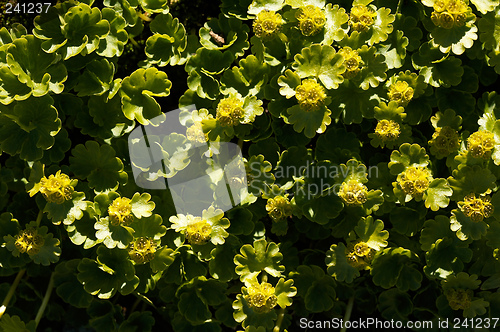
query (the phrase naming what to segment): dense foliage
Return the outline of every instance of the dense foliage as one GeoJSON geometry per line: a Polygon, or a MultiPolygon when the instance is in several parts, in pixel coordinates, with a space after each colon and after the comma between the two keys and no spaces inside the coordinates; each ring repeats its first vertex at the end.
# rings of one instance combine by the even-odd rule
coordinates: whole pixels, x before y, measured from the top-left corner
{"type": "MultiPolygon", "coordinates": [[[[80,328],[101,331],[148,331],[166,327],[174,331],[296,331],[301,318],[323,320],[371,317],[383,320],[437,322],[446,318],[500,318],[500,194],[497,185],[500,171],[500,97],[495,89],[500,68],[500,0],[222,0],[219,6],[198,1],[136,0],[66,0],[50,6],[25,26],[12,21],[0,29],[0,301],[0,331],[60,331],[80,328]],[[146,189],[133,177],[136,169],[149,175],[141,181],[170,178],[187,167],[194,156],[189,147],[208,142],[210,158],[222,153],[221,142],[236,142],[244,155],[246,178],[211,175],[209,202],[221,199],[226,180],[249,185],[239,205],[225,212],[213,205],[198,216],[177,212],[170,190],[146,189]],[[183,130],[156,144],[161,155],[172,160],[160,171],[130,158],[145,151],[129,149],[128,133],[169,111],[194,105],[197,109],[180,113],[183,130]]],[[[4,1],[1,24],[7,24],[4,1]]]]}

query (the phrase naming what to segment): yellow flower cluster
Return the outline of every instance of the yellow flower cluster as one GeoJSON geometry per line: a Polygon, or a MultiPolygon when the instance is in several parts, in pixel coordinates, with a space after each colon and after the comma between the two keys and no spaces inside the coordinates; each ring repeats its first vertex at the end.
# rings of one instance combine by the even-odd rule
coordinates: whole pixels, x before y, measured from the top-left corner
{"type": "Polygon", "coordinates": [[[312,5],[308,5],[298,9],[295,15],[296,18],[299,22],[299,28],[304,36],[311,36],[316,34],[322,30],[326,22],[326,18],[324,12],[319,7],[312,5]]]}
{"type": "Polygon", "coordinates": [[[201,123],[195,123],[186,129],[186,135],[187,139],[193,142],[201,143],[205,143],[208,139],[208,135],[204,133],[201,123]]]}
{"type": "Polygon", "coordinates": [[[375,130],[375,134],[383,141],[391,141],[397,139],[401,133],[400,126],[396,121],[383,119],[378,122],[376,127],[375,130]]]}
{"type": "Polygon", "coordinates": [[[292,205],[288,199],[288,198],[280,195],[273,198],[268,199],[266,206],[266,210],[273,220],[279,220],[283,219],[292,215],[293,209],[292,205]]]}
{"type": "Polygon", "coordinates": [[[375,251],[369,247],[366,243],[362,241],[358,241],[356,244],[352,244],[348,245],[346,254],[347,258],[348,264],[356,268],[360,268],[362,269],[368,266],[373,258],[375,253],[375,251]]]}
{"type": "Polygon", "coordinates": [[[71,200],[74,189],[71,183],[71,179],[65,174],[61,173],[61,171],[57,171],[56,175],[50,175],[49,178],[43,177],[40,182],[40,191],[48,202],[60,204],[64,203],[67,200],[71,200]]]}
{"type": "Polygon", "coordinates": [[[473,291],[470,289],[465,290],[463,289],[452,289],[452,288],[445,291],[445,295],[447,299],[450,306],[453,310],[466,309],[470,307],[473,296],[473,291]]]}
{"type": "Polygon", "coordinates": [[[257,37],[271,39],[279,32],[281,27],[284,22],[280,14],[276,13],[277,12],[266,10],[262,10],[257,16],[253,23],[253,28],[254,32],[257,37]]]}
{"type": "Polygon", "coordinates": [[[352,27],[353,30],[360,32],[367,30],[370,26],[374,24],[377,13],[370,7],[363,5],[356,5],[353,6],[349,15],[349,20],[348,24],[352,27]]]}
{"type": "Polygon", "coordinates": [[[405,171],[399,174],[397,180],[398,183],[404,192],[408,195],[410,195],[414,198],[421,198],[424,192],[428,189],[430,181],[431,175],[430,171],[425,167],[420,167],[410,166],[405,169],[405,171]]]}
{"type": "Polygon", "coordinates": [[[484,219],[492,216],[494,210],[494,206],[491,202],[491,197],[485,196],[476,197],[474,193],[465,196],[464,201],[458,202],[458,207],[459,205],[461,211],[474,222],[478,222],[484,219]]]}
{"type": "Polygon", "coordinates": [[[456,130],[448,126],[438,127],[433,134],[432,138],[429,142],[429,145],[437,150],[439,154],[446,156],[458,150],[460,141],[460,139],[456,130]]]}
{"type": "Polygon", "coordinates": [[[242,107],[244,102],[238,97],[233,96],[231,97],[225,98],[220,101],[217,107],[216,114],[216,118],[221,125],[227,127],[232,127],[239,124],[244,115],[244,111],[242,107]]]}
{"type": "Polygon", "coordinates": [[[363,62],[357,51],[347,46],[341,48],[338,53],[342,55],[344,59],[344,63],[346,70],[343,74],[344,78],[351,79],[355,77],[360,71],[363,62]]]}
{"type": "Polygon", "coordinates": [[[343,182],[340,188],[339,195],[344,202],[349,205],[361,205],[367,201],[367,195],[368,191],[366,186],[356,180],[350,180],[347,182],[343,182]]]}
{"type": "Polygon", "coordinates": [[[267,313],[275,307],[277,303],[277,298],[275,294],[275,289],[270,283],[264,282],[260,284],[258,282],[254,282],[248,289],[248,295],[245,296],[245,299],[248,303],[251,308],[257,313],[267,313]]]}
{"type": "Polygon", "coordinates": [[[433,6],[434,10],[431,15],[431,20],[435,25],[446,29],[450,29],[454,27],[459,27],[464,26],[467,19],[467,13],[469,9],[465,1],[461,0],[436,0],[433,6]]]}
{"type": "Polygon", "coordinates": [[[482,130],[472,133],[467,140],[468,146],[468,151],[472,157],[477,158],[489,159],[491,157],[492,151],[495,145],[494,134],[486,130],[482,130]]]}
{"type": "Polygon", "coordinates": [[[129,249],[129,255],[132,260],[137,264],[142,264],[151,261],[154,257],[156,249],[156,245],[153,239],[145,237],[140,237],[134,241],[129,249]]]}
{"type": "Polygon", "coordinates": [[[16,237],[15,246],[19,252],[23,253],[27,253],[31,255],[37,254],[44,245],[44,240],[43,236],[39,235],[37,231],[33,228],[29,228],[20,232],[16,237]]]}
{"type": "Polygon", "coordinates": [[[211,224],[206,220],[202,220],[201,218],[197,217],[194,222],[187,225],[186,232],[186,237],[191,244],[200,245],[205,243],[209,240],[211,236],[212,228],[211,224]]]}
{"type": "Polygon", "coordinates": [[[132,212],[132,207],[130,199],[125,197],[116,198],[108,208],[108,212],[109,218],[111,225],[115,226],[122,225],[126,226],[132,223],[134,219],[132,212]]]}
{"type": "Polygon", "coordinates": [[[389,86],[388,97],[391,101],[395,101],[401,106],[406,106],[414,96],[414,89],[405,81],[397,81],[389,86]]]}
{"type": "Polygon", "coordinates": [[[323,106],[327,96],[324,88],[318,83],[313,79],[305,79],[295,90],[296,94],[296,98],[299,103],[300,107],[307,112],[312,111],[318,110],[323,106]]]}

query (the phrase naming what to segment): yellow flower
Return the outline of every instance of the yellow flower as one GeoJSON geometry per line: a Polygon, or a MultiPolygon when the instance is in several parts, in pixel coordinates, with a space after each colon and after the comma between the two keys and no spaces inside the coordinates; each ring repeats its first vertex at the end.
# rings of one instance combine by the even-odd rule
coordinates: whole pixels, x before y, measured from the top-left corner
{"type": "Polygon", "coordinates": [[[242,107],[244,102],[239,98],[235,96],[225,98],[220,101],[217,107],[216,118],[221,125],[222,126],[231,127],[239,124],[242,119],[244,115],[244,111],[242,107]]]}
{"type": "Polygon", "coordinates": [[[468,144],[468,151],[472,157],[477,158],[489,159],[491,157],[492,151],[495,145],[494,134],[486,130],[483,130],[472,133],[467,140],[468,144]]]}
{"type": "Polygon", "coordinates": [[[151,261],[154,257],[156,249],[156,245],[153,239],[145,237],[140,237],[134,241],[129,249],[129,255],[132,260],[137,264],[142,264],[151,261]]]}
{"type": "Polygon", "coordinates": [[[354,243],[349,244],[346,250],[346,255],[348,264],[356,268],[364,269],[364,268],[368,267],[376,252],[368,246],[364,241],[358,240],[358,242],[354,244],[354,243]]]}
{"type": "Polygon", "coordinates": [[[56,175],[50,175],[49,178],[43,177],[40,182],[40,187],[39,191],[41,192],[48,202],[59,204],[63,203],[67,200],[71,200],[74,189],[71,183],[71,179],[65,174],[61,173],[61,171],[57,171],[56,175]]]}
{"type": "Polygon", "coordinates": [[[212,230],[212,226],[207,220],[203,220],[199,217],[195,217],[192,222],[187,225],[186,232],[186,237],[191,244],[200,245],[206,243],[210,239],[212,230]]]}
{"type": "Polygon", "coordinates": [[[342,75],[347,79],[351,79],[357,75],[360,71],[363,62],[357,51],[347,46],[341,48],[338,53],[342,55],[344,59],[343,63],[347,69],[342,75]]]}
{"type": "Polygon", "coordinates": [[[279,31],[283,23],[283,19],[282,19],[281,15],[273,11],[263,10],[257,16],[257,17],[253,23],[254,32],[257,37],[264,38],[273,38],[279,31]]]}
{"type": "Polygon", "coordinates": [[[459,205],[461,211],[474,222],[478,222],[483,220],[483,219],[491,217],[494,211],[494,207],[489,196],[481,196],[476,198],[475,194],[472,193],[464,197],[464,201],[458,202],[458,207],[459,205]]]}
{"type": "Polygon", "coordinates": [[[313,5],[307,5],[307,6],[299,8],[296,13],[295,16],[299,22],[299,28],[304,36],[311,36],[316,34],[322,30],[326,22],[326,18],[324,12],[320,8],[313,5]]]}
{"type": "Polygon", "coordinates": [[[375,130],[376,135],[383,141],[391,141],[397,139],[401,133],[400,126],[398,123],[392,120],[387,120],[383,119],[378,122],[376,127],[375,130]]]}
{"type": "Polygon", "coordinates": [[[16,237],[15,246],[19,252],[23,253],[27,253],[31,255],[37,254],[44,245],[44,240],[43,236],[39,235],[37,231],[33,228],[29,228],[20,232],[16,237]]]}
{"type": "Polygon", "coordinates": [[[205,143],[208,139],[208,134],[204,133],[201,123],[195,123],[186,129],[186,137],[191,141],[199,143],[205,143]]]}
{"type": "Polygon", "coordinates": [[[349,16],[350,18],[348,23],[354,30],[359,32],[367,30],[370,26],[374,24],[375,20],[374,20],[377,14],[372,8],[364,5],[357,5],[352,7],[351,11],[349,16]]]}
{"type": "Polygon", "coordinates": [[[409,86],[409,84],[405,81],[397,81],[389,86],[388,98],[392,101],[397,101],[398,105],[403,106],[407,105],[414,96],[414,92],[413,88],[409,86]]]}
{"type": "Polygon", "coordinates": [[[435,148],[439,154],[446,156],[458,150],[459,147],[460,139],[456,130],[448,126],[438,127],[433,134],[432,138],[429,142],[430,146],[435,148]]]}
{"type": "Polygon", "coordinates": [[[129,198],[124,197],[120,197],[115,199],[108,209],[108,212],[110,223],[115,226],[122,225],[128,226],[134,219],[132,212],[132,207],[129,198]]]}
{"type": "Polygon", "coordinates": [[[345,182],[342,183],[340,188],[339,195],[344,202],[349,205],[361,205],[366,202],[367,198],[367,194],[368,192],[366,186],[356,180],[349,180],[347,183],[345,182]]]}
{"type": "Polygon", "coordinates": [[[283,219],[292,215],[293,207],[288,198],[280,195],[273,198],[268,199],[266,206],[266,209],[273,220],[279,220],[283,219]]]}
{"type": "Polygon", "coordinates": [[[473,295],[473,291],[470,289],[465,290],[463,289],[449,289],[444,293],[448,301],[450,306],[453,310],[466,309],[470,307],[473,295]]]}
{"type": "Polygon", "coordinates": [[[410,195],[415,198],[422,198],[423,194],[428,188],[430,183],[431,175],[430,171],[426,167],[414,166],[410,166],[405,169],[405,171],[398,175],[397,181],[404,192],[408,195],[410,195]]]}
{"type": "Polygon", "coordinates": [[[323,106],[327,96],[324,88],[318,83],[313,79],[305,79],[295,90],[296,94],[296,98],[299,103],[300,107],[307,112],[312,111],[318,110],[323,106]]]}
{"type": "Polygon", "coordinates": [[[433,6],[434,10],[431,15],[431,20],[435,25],[446,29],[450,29],[454,27],[460,27],[465,25],[467,19],[467,15],[469,8],[466,3],[462,0],[440,0],[435,2],[433,6]]]}
{"type": "Polygon", "coordinates": [[[245,299],[253,310],[258,313],[267,313],[275,307],[277,303],[277,298],[275,294],[275,288],[270,284],[266,282],[259,284],[258,282],[255,282],[247,289],[248,295],[245,296],[245,299]]]}

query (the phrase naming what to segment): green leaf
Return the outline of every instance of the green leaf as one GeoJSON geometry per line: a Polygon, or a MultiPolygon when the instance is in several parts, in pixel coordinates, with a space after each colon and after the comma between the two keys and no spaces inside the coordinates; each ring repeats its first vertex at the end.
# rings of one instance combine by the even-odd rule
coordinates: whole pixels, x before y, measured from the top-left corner
{"type": "Polygon", "coordinates": [[[282,260],[283,256],[279,251],[278,246],[273,242],[267,243],[265,239],[260,240],[254,241],[253,246],[248,244],[243,245],[240,249],[241,254],[237,254],[234,258],[234,262],[236,266],[235,272],[240,276],[240,280],[243,282],[257,277],[263,270],[274,277],[279,277],[286,268],[278,263],[282,260]]]}
{"type": "Polygon", "coordinates": [[[122,55],[125,47],[125,45],[128,41],[128,34],[125,28],[127,25],[126,21],[117,11],[107,8],[102,8],[102,19],[109,21],[110,29],[109,34],[107,34],[105,38],[101,38],[99,42],[99,46],[96,52],[98,55],[110,58],[117,56],[118,57],[122,55]]]}
{"type": "Polygon", "coordinates": [[[408,294],[403,292],[396,288],[392,288],[379,294],[377,308],[381,313],[382,317],[388,320],[406,321],[413,310],[413,304],[412,300],[408,294]]]}
{"type": "Polygon", "coordinates": [[[133,239],[134,230],[133,228],[120,225],[112,225],[108,217],[104,218],[100,218],[100,220],[93,225],[96,230],[95,235],[97,239],[104,243],[107,248],[112,249],[116,247],[123,249],[127,247],[131,243],[133,239]]]}
{"type": "Polygon", "coordinates": [[[475,222],[465,215],[462,211],[458,209],[452,210],[452,215],[450,219],[451,223],[451,230],[455,231],[458,238],[464,241],[470,238],[474,240],[478,240],[485,235],[486,235],[488,227],[487,223],[484,221],[475,222]]]}
{"type": "Polygon", "coordinates": [[[40,160],[43,155],[43,151],[52,147],[55,142],[54,136],[58,133],[61,127],[61,121],[58,117],[57,111],[53,104],[53,100],[50,96],[45,96],[40,98],[30,98],[25,101],[17,102],[14,106],[7,109],[2,109],[2,113],[0,116],[0,147],[2,151],[12,155],[19,154],[21,159],[29,161],[40,160]]]}
{"type": "Polygon", "coordinates": [[[440,27],[435,28],[431,33],[432,38],[431,42],[435,47],[439,47],[440,51],[444,53],[449,53],[450,51],[456,55],[460,55],[464,53],[466,48],[471,48],[474,42],[478,37],[476,33],[477,31],[477,27],[473,25],[469,27],[467,24],[461,27],[454,27],[451,29],[447,29],[440,27]]]}
{"type": "Polygon", "coordinates": [[[172,65],[183,64],[187,59],[182,56],[182,52],[186,49],[187,45],[186,31],[183,25],[179,22],[178,18],[174,18],[170,13],[166,14],[158,14],[150,24],[150,28],[154,35],[149,37],[146,42],[145,52],[150,62],[162,67],[168,64],[172,65]]]}
{"type": "Polygon", "coordinates": [[[116,187],[120,183],[126,182],[127,174],[123,170],[123,164],[119,158],[115,157],[115,151],[111,146],[107,145],[100,146],[96,141],[87,141],[85,145],[79,144],[72,151],[73,156],[69,158],[72,170],[76,176],[82,179],[87,179],[91,188],[102,191],[116,187]]]}
{"type": "Polygon", "coordinates": [[[374,107],[379,104],[379,99],[372,89],[365,90],[359,89],[358,85],[345,80],[344,84],[340,85],[338,89],[332,91],[332,101],[329,107],[333,112],[332,117],[337,118],[342,114],[344,124],[361,123],[365,117],[366,118],[371,119],[374,115],[374,107]]]}
{"type": "Polygon", "coordinates": [[[138,1],[141,6],[146,12],[155,13],[163,13],[169,10],[169,1],[167,0],[138,0],[138,1]]]}
{"type": "Polygon", "coordinates": [[[249,29],[248,26],[243,24],[242,21],[236,18],[232,17],[227,18],[221,13],[218,18],[214,18],[207,22],[199,31],[201,45],[208,50],[225,50],[237,57],[244,55],[245,50],[249,48],[248,37],[248,33],[249,29]],[[217,34],[218,36],[223,38],[223,41],[217,40],[213,37],[213,34],[217,34]]]}
{"type": "Polygon", "coordinates": [[[289,116],[285,118],[285,122],[289,124],[293,124],[294,130],[299,133],[303,131],[305,136],[309,138],[313,138],[317,133],[323,133],[331,122],[330,116],[331,112],[328,108],[324,107],[324,106],[317,110],[311,111],[306,111],[301,108],[298,104],[292,107],[287,109],[289,116]]]}
{"type": "Polygon", "coordinates": [[[350,265],[347,260],[347,250],[343,242],[332,245],[326,254],[325,262],[327,266],[327,270],[328,274],[332,275],[337,281],[344,281],[347,283],[351,283],[356,278],[360,276],[360,273],[358,269],[350,265]]]}
{"type": "Polygon", "coordinates": [[[248,14],[255,15],[259,13],[264,10],[273,11],[279,11],[284,5],[285,0],[253,0],[248,8],[248,14]]]}
{"type": "Polygon", "coordinates": [[[431,276],[435,276],[446,277],[448,274],[462,272],[464,264],[470,262],[473,252],[468,248],[471,241],[463,241],[457,238],[454,233],[450,228],[450,220],[447,216],[438,215],[434,219],[426,220],[420,236],[421,249],[426,251],[426,260],[427,264],[424,268],[424,272],[431,276]]]}
{"type": "Polygon", "coordinates": [[[271,330],[274,326],[274,322],[277,317],[275,310],[272,310],[266,313],[257,313],[249,306],[247,302],[244,298],[242,294],[238,294],[235,300],[232,305],[233,309],[235,310],[233,314],[235,320],[241,323],[244,328],[248,327],[252,327],[257,328],[258,332],[262,331],[262,327],[265,330],[271,330]]]}
{"type": "Polygon", "coordinates": [[[368,90],[368,89],[377,87],[380,83],[386,80],[387,76],[386,72],[388,68],[386,61],[385,55],[377,53],[377,49],[374,47],[369,47],[366,45],[361,46],[357,51],[362,60],[364,64],[361,69],[359,73],[351,81],[360,82],[360,87],[364,90],[368,90]]]}
{"type": "Polygon", "coordinates": [[[134,71],[131,75],[126,77],[122,82],[120,93],[123,106],[123,112],[128,119],[132,120],[137,119],[138,122],[144,125],[149,123],[147,120],[155,117],[161,114],[160,106],[153,97],[155,96],[164,97],[169,95],[172,83],[168,78],[166,73],[155,68],[141,69],[134,71]]]}
{"type": "Polygon", "coordinates": [[[212,258],[209,263],[209,270],[212,277],[221,281],[226,282],[237,278],[235,271],[235,265],[233,261],[236,252],[234,244],[230,243],[229,244],[227,240],[226,243],[213,249],[211,253],[212,258]]]}
{"type": "Polygon", "coordinates": [[[175,255],[173,250],[165,246],[160,249],[156,250],[154,258],[150,261],[150,265],[153,272],[156,273],[160,271],[164,271],[165,270],[173,263],[175,255]]]}
{"type": "Polygon", "coordinates": [[[114,71],[115,71],[115,66],[106,59],[99,60],[94,60],[86,65],[85,70],[79,78],[78,83],[74,89],[78,92],[77,96],[101,95],[107,91],[112,87],[114,71]]]}
{"type": "Polygon", "coordinates": [[[29,322],[31,323],[26,324],[21,320],[19,316],[15,315],[11,316],[8,314],[4,314],[0,320],[0,329],[4,332],[34,332],[36,328],[36,324],[30,324],[35,322],[33,321],[29,322]]]}
{"type": "Polygon", "coordinates": [[[225,94],[229,93],[233,89],[243,96],[252,95],[257,95],[260,91],[262,86],[267,83],[270,67],[265,63],[260,62],[255,55],[251,55],[239,61],[239,67],[234,67],[230,70],[225,71],[221,79],[222,88],[221,92],[225,94]]]}
{"type": "Polygon", "coordinates": [[[67,78],[67,72],[65,67],[62,62],[59,62],[55,54],[49,54],[41,50],[41,41],[30,34],[24,37],[14,40],[12,44],[8,49],[7,58],[7,63],[11,71],[17,76],[19,81],[31,88],[32,92],[35,97],[40,97],[52,91],[57,94],[62,92],[64,88],[64,83],[67,78]]]}
{"type": "Polygon", "coordinates": [[[395,150],[391,153],[391,162],[389,162],[389,168],[392,175],[397,175],[403,171],[408,167],[412,166],[421,167],[426,167],[429,163],[429,158],[424,149],[417,144],[411,144],[405,143],[400,146],[399,151],[395,150]]]}
{"type": "Polygon", "coordinates": [[[126,321],[122,322],[119,327],[118,332],[139,331],[151,331],[155,323],[155,320],[152,315],[151,311],[145,311],[137,312],[137,311],[131,313],[128,317],[126,321]]]}
{"type": "Polygon", "coordinates": [[[71,200],[67,200],[60,204],[48,202],[47,203],[43,211],[47,213],[48,218],[50,218],[54,224],[59,225],[61,222],[65,225],[70,225],[76,220],[81,219],[83,215],[83,211],[87,209],[91,203],[85,200],[85,194],[78,192],[73,192],[71,200]]]}
{"type": "Polygon", "coordinates": [[[77,280],[77,268],[80,262],[79,258],[59,263],[55,269],[54,278],[54,285],[56,288],[57,295],[63,299],[67,303],[76,308],[88,308],[94,297],[85,291],[82,284],[77,280]]]}
{"type": "Polygon", "coordinates": [[[342,40],[345,36],[347,32],[347,29],[341,27],[348,23],[349,17],[344,8],[340,7],[336,3],[335,5],[328,3],[324,9],[325,17],[326,18],[324,38],[322,42],[323,45],[331,45],[334,41],[338,42],[342,40]]]}
{"type": "Polygon", "coordinates": [[[277,303],[281,308],[285,308],[292,305],[292,301],[291,298],[295,296],[297,294],[297,290],[296,287],[292,286],[294,282],[293,280],[287,280],[286,282],[284,278],[280,278],[275,288],[275,294],[277,298],[277,303]]]}
{"type": "Polygon", "coordinates": [[[420,272],[409,264],[414,259],[414,255],[410,250],[399,247],[400,248],[387,248],[377,254],[373,261],[371,273],[374,284],[382,287],[386,289],[397,286],[400,291],[406,292],[409,290],[416,290],[421,287],[422,277],[420,272]]]}
{"type": "Polygon", "coordinates": [[[343,58],[341,55],[336,53],[335,49],[331,46],[314,44],[307,48],[302,49],[301,53],[294,56],[295,62],[291,65],[300,78],[312,77],[317,77],[327,89],[335,89],[342,83],[344,79],[342,75],[344,73],[345,69],[343,58]]]}
{"type": "Polygon", "coordinates": [[[302,265],[296,268],[296,271],[291,271],[290,275],[293,279],[294,283],[297,287],[297,294],[304,299],[307,310],[311,312],[322,312],[330,310],[334,304],[334,300],[336,299],[335,282],[330,276],[326,276],[323,270],[319,267],[315,265],[310,266],[302,265]]]}
{"type": "Polygon", "coordinates": [[[435,87],[447,87],[459,85],[464,71],[462,67],[462,61],[454,56],[448,56],[444,58],[442,53],[436,48],[431,48],[430,43],[425,43],[420,46],[418,54],[416,51],[412,56],[412,61],[415,68],[420,70],[420,75],[423,75],[425,79],[425,83],[429,84],[435,87]]]}
{"type": "Polygon", "coordinates": [[[433,179],[428,188],[424,196],[426,208],[430,208],[433,211],[437,211],[441,208],[445,208],[448,206],[450,198],[448,197],[453,194],[453,190],[450,187],[446,179],[433,179]]]}
{"type": "Polygon", "coordinates": [[[86,4],[82,3],[76,5],[60,4],[49,8],[48,13],[37,17],[34,22],[35,27],[33,33],[36,37],[45,41],[41,44],[41,48],[48,53],[53,53],[59,50],[63,54],[64,60],[68,59],[79,54],[86,55],[91,53],[98,48],[100,39],[106,37],[110,30],[110,23],[102,18],[100,10],[96,7],[92,8],[86,4]]]}
{"type": "MultiPolygon", "coordinates": [[[[500,24],[499,26],[500,18],[500,10],[496,9],[495,11],[487,13],[479,19],[478,25],[480,33],[479,37],[482,44],[485,49],[490,50],[495,50],[499,48],[500,42],[500,24]]],[[[500,2],[497,0],[496,3],[500,2]]],[[[489,0],[482,0],[487,1],[489,0]]]]}
{"type": "Polygon", "coordinates": [[[469,166],[464,165],[452,171],[452,177],[448,177],[448,182],[453,191],[452,200],[458,201],[463,199],[467,195],[471,193],[482,194],[495,187],[496,178],[489,169],[482,168],[479,165],[469,166]]]}
{"type": "Polygon", "coordinates": [[[128,258],[128,251],[119,249],[108,249],[101,245],[97,251],[98,256],[97,261],[83,257],[78,266],[78,272],[77,277],[79,282],[83,284],[86,291],[92,295],[96,295],[102,299],[108,299],[115,295],[119,290],[122,295],[130,294],[139,283],[139,279],[134,274],[134,268],[132,263],[128,258]]]}
{"type": "Polygon", "coordinates": [[[191,324],[196,325],[200,324],[207,320],[212,316],[207,304],[199,297],[197,292],[193,289],[192,291],[182,293],[179,298],[178,307],[179,311],[191,324]]]}
{"type": "MultiPolygon", "coordinates": [[[[138,194],[140,193],[135,193],[130,202],[132,208],[132,212],[135,216],[137,218],[150,217],[155,207],[155,203],[149,200],[151,199],[151,195],[147,193],[138,194]]],[[[161,224],[161,218],[160,221],[161,224]]]]}
{"type": "Polygon", "coordinates": [[[383,229],[385,224],[380,220],[373,220],[373,216],[369,216],[360,220],[354,230],[360,239],[368,245],[372,249],[378,251],[387,246],[387,241],[386,241],[389,236],[389,232],[383,229]]]}
{"type": "Polygon", "coordinates": [[[288,68],[284,73],[284,74],[279,77],[277,82],[280,87],[281,85],[280,91],[279,89],[280,94],[284,96],[288,99],[294,96],[295,96],[295,90],[301,83],[300,76],[288,68]]]}
{"type": "Polygon", "coordinates": [[[496,0],[471,0],[471,4],[472,2],[476,7],[478,11],[480,11],[483,15],[488,13],[489,12],[494,10],[500,3],[500,1],[496,0]]]}

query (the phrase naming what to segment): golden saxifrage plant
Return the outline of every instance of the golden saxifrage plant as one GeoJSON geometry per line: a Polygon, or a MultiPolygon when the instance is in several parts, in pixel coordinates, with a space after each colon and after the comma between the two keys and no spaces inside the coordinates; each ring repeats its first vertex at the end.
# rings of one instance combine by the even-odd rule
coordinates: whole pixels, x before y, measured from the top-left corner
{"type": "Polygon", "coordinates": [[[0,331],[159,331],[294,331],[332,323],[370,317],[405,330],[407,321],[429,322],[436,330],[439,322],[448,318],[454,329],[499,329],[500,305],[500,198],[497,185],[500,172],[500,98],[496,90],[500,68],[500,0],[222,0],[218,2],[150,0],[65,0],[32,7],[19,1],[2,1],[0,40],[0,258],[0,331]],[[185,170],[202,169],[197,160],[204,160],[214,171],[197,179],[206,185],[198,215],[190,198],[199,196],[193,185],[180,192],[152,185],[160,179],[166,183],[185,170]],[[169,111],[180,109],[178,131],[162,136],[152,128],[148,139],[133,136],[139,126],[161,128],[169,111]],[[227,145],[239,148],[243,160],[217,169],[211,164],[228,157],[227,145]],[[162,160],[160,168],[142,161],[151,157],[145,144],[162,160]],[[216,201],[234,207],[225,210],[216,201]]]}

